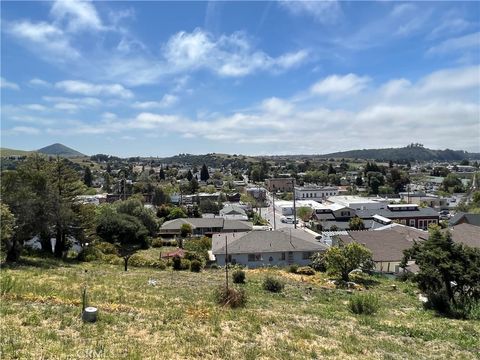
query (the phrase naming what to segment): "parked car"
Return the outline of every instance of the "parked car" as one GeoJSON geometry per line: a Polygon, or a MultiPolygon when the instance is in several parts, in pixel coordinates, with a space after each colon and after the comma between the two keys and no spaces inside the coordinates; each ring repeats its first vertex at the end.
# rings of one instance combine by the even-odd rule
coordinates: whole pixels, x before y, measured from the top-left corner
{"type": "MultiPolygon", "coordinates": [[[[294,218],[291,216],[285,216],[287,217],[282,217],[281,220],[282,223],[293,224],[294,224],[294,218]]],[[[300,223],[299,222],[298,218],[296,221],[296,224],[300,223]]]]}

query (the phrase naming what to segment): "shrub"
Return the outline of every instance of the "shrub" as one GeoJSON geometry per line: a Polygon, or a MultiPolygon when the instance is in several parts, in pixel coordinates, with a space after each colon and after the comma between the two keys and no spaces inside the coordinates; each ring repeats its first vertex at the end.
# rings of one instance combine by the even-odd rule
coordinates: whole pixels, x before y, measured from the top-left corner
{"type": "Polygon", "coordinates": [[[315,275],[315,270],[309,266],[304,266],[306,267],[302,267],[298,268],[296,273],[301,275],[305,275],[310,276],[315,275]]]}
{"type": "Polygon", "coordinates": [[[275,278],[276,277],[267,276],[264,280],[263,285],[263,289],[271,292],[275,292],[278,293],[282,291],[285,285],[284,282],[279,279],[275,278]]]}
{"type": "Polygon", "coordinates": [[[103,255],[101,251],[97,248],[94,246],[87,246],[79,253],[77,259],[80,261],[89,262],[102,259],[103,255]]]}
{"type": "Polygon", "coordinates": [[[196,260],[192,260],[190,266],[190,270],[193,272],[197,272],[197,273],[201,271],[202,267],[202,263],[200,261],[196,260]]]}
{"type": "Polygon", "coordinates": [[[178,271],[182,269],[182,259],[180,257],[176,256],[172,259],[172,266],[173,270],[174,270],[178,271]]]}
{"type": "Polygon", "coordinates": [[[191,261],[187,259],[182,259],[181,262],[181,269],[179,270],[186,270],[190,269],[191,265],[191,261]]]}
{"type": "Polygon", "coordinates": [[[104,254],[106,255],[109,254],[116,255],[117,253],[117,249],[113,244],[106,242],[98,242],[94,247],[104,254]]]}
{"type": "Polygon", "coordinates": [[[245,306],[247,299],[246,293],[245,293],[244,289],[238,289],[231,287],[228,288],[222,285],[215,289],[214,296],[216,301],[219,305],[226,306],[233,308],[241,307],[245,306]]]}
{"type": "Polygon", "coordinates": [[[177,247],[178,245],[177,241],[175,240],[162,240],[162,246],[167,247],[177,247]]]}
{"type": "Polygon", "coordinates": [[[296,274],[299,267],[298,265],[294,264],[293,264],[289,266],[287,270],[288,270],[289,273],[293,273],[296,274]]]}
{"type": "Polygon", "coordinates": [[[123,265],[123,259],[115,255],[109,254],[107,255],[103,255],[102,257],[102,261],[112,265],[123,265]]]}
{"type": "Polygon", "coordinates": [[[160,238],[156,238],[152,240],[151,246],[155,248],[159,248],[163,246],[163,240],[160,238]]]}
{"type": "Polygon", "coordinates": [[[378,297],[372,294],[356,294],[351,297],[349,303],[349,307],[351,312],[358,314],[371,315],[377,312],[379,308],[379,302],[378,297]]]}
{"type": "Polygon", "coordinates": [[[220,267],[216,264],[213,264],[209,267],[214,270],[218,270],[219,268],[220,267]]]}
{"type": "Polygon", "coordinates": [[[232,274],[233,282],[237,284],[241,284],[245,283],[245,280],[246,276],[245,271],[238,269],[239,270],[235,270],[232,274]]]}
{"type": "Polygon", "coordinates": [[[16,281],[14,277],[7,273],[4,273],[0,278],[0,295],[4,295],[12,291],[16,285],[16,281]]]}
{"type": "Polygon", "coordinates": [[[326,271],[326,267],[325,258],[323,253],[315,253],[312,257],[312,261],[310,266],[315,270],[317,271],[324,272],[326,271]]]}

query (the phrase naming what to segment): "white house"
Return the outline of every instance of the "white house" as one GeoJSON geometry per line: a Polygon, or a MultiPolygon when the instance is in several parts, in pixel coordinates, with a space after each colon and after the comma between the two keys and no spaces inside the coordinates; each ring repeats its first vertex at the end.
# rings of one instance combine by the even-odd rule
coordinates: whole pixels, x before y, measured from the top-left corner
{"type": "Polygon", "coordinates": [[[376,198],[372,198],[357,196],[352,196],[346,195],[344,196],[334,196],[328,197],[327,202],[336,204],[344,206],[350,208],[354,210],[370,210],[385,209],[387,206],[389,200],[381,198],[380,197],[376,198]]]}
{"type": "Polygon", "coordinates": [[[221,266],[225,265],[226,261],[226,254],[228,254],[228,262],[232,264],[239,264],[253,268],[268,266],[285,266],[293,264],[304,265],[310,264],[312,255],[315,253],[324,251],[329,247],[318,240],[313,232],[309,232],[302,229],[284,229],[272,231],[252,231],[247,233],[225,234],[214,234],[212,238],[212,252],[216,259],[217,264],[221,266]]]}

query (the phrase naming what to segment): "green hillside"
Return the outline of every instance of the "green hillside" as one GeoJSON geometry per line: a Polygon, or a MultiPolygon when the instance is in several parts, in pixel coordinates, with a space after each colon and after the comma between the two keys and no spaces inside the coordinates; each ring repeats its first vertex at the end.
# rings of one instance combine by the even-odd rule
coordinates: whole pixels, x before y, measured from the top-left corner
{"type": "Polygon", "coordinates": [[[371,159],[373,160],[386,161],[391,160],[393,161],[406,160],[415,161],[413,160],[426,161],[430,161],[434,160],[439,161],[457,161],[465,159],[480,159],[480,154],[467,152],[462,150],[453,150],[449,149],[441,150],[434,150],[426,148],[418,144],[419,145],[412,145],[400,148],[367,149],[359,150],[353,150],[322,155],[322,157],[343,158],[371,159]]]}
{"type": "Polygon", "coordinates": [[[30,154],[34,152],[31,151],[19,150],[7,148],[0,148],[0,155],[1,157],[16,156],[25,156],[30,154]]]}
{"type": "Polygon", "coordinates": [[[55,144],[50,145],[37,150],[37,152],[42,153],[47,155],[51,155],[65,157],[84,157],[85,155],[75,150],[64,145],[59,143],[55,143],[55,144]]]}

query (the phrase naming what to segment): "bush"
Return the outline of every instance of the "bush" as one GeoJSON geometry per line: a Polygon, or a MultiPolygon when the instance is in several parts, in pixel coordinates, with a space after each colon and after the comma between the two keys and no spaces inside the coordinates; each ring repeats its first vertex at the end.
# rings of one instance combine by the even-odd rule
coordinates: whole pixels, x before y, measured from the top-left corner
{"type": "Polygon", "coordinates": [[[181,270],[182,264],[181,266],[182,260],[179,256],[175,256],[172,260],[172,268],[177,271],[181,270]]]}
{"type": "Polygon", "coordinates": [[[163,240],[160,238],[156,238],[152,240],[151,246],[155,248],[159,248],[163,246],[163,240]]]}
{"type": "Polygon", "coordinates": [[[93,246],[88,246],[84,248],[83,247],[83,251],[81,251],[78,255],[77,259],[80,261],[89,262],[102,259],[103,258],[103,254],[97,247],[93,246]]]}
{"type": "Polygon", "coordinates": [[[7,273],[4,273],[0,278],[0,293],[2,296],[10,292],[14,289],[16,285],[16,281],[14,277],[7,273]]]}
{"type": "Polygon", "coordinates": [[[162,246],[167,247],[177,247],[178,245],[177,241],[175,240],[162,240],[162,246]]]}
{"type": "Polygon", "coordinates": [[[237,284],[241,284],[245,283],[245,280],[246,276],[245,271],[238,269],[240,270],[235,270],[232,274],[233,282],[237,284]]]}
{"type": "Polygon", "coordinates": [[[274,277],[268,276],[264,279],[263,285],[263,289],[271,292],[275,292],[278,293],[282,291],[285,285],[284,282],[274,277]]]}
{"type": "Polygon", "coordinates": [[[218,270],[219,268],[220,267],[216,264],[213,264],[209,267],[214,270],[218,270]]]}
{"type": "Polygon", "coordinates": [[[289,273],[293,273],[296,274],[299,267],[298,265],[294,264],[293,264],[289,266],[287,270],[288,270],[289,273]]]}
{"type": "Polygon", "coordinates": [[[181,262],[181,270],[186,270],[190,269],[191,265],[191,261],[187,259],[182,259],[181,262]]]}
{"type": "Polygon", "coordinates": [[[310,276],[315,275],[315,270],[309,266],[304,266],[306,267],[302,267],[298,268],[296,273],[302,275],[310,276]]]}
{"type": "Polygon", "coordinates": [[[117,255],[117,249],[113,244],[106,242],[98,242],[94,247],[100,251],[102,253],[106,255],[110,254],[115,255],[117,255]]]}
{"type": "Polygon", "coordinates": [[[377,312],[379,308],[379,302],[378,297],[372,294],[356,294],[351,297],[349,302],[349,306],[351,313],[358,314],[371,315],[377,312]]]}
{"type": "Polygon", "coordinates": [[[312,257],[312,261],[310,266],[316,271],[324,272],[326,271],[326,267],[325,258],[323,253],[315,253],[312,257]]]}
{"type": "Polygon", "coordinates": [[[102,257],[102,261],[104,261],[106,263],[113,265],[123,265],[123,259],[115,255],[109,254],[107,255],[103,255],[102,257]]]}
{"type": "Polygon", "coordinates": [[[200,261],[196,260],[192,260],[190,266],[190,270],[193,272],[197,272],[197,273],[201,271],[202,267],[202,263],[200,261]]]}
{"type": "Polygon", "coordinates": [[[245,306],[247,301],[247,297],[244,289],[238,289],[230,287],[228,288],[222,285],[215,289],[214,296],[216,301],[219,305],[226,306],[233,308],[241,307],[245,306]]]}

